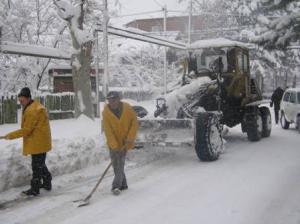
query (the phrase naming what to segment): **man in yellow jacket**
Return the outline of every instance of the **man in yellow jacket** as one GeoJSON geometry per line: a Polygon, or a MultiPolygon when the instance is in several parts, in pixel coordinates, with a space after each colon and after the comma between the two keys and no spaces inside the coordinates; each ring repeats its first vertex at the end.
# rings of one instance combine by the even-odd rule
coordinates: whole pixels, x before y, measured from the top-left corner
{"type": "Polygon", "coordinates": [[[128,189],[128,187],[124,169],[127,150],[133,149],[138,127],[137,117],[135,112],[132,107],[128,104],[121,101],[118,92],[112,91],[107,94],[108,105],[106,105],[103,111],[103,125],[104,131],[109,149],[115,176],[112,185],[112,193],[116,195],[120,194],[122,190],[128,189]]]}
{"type": "Polygon", "coordinates": [[[22,117],[21,129],[10,133],[5,136],[1,137],[5,139],[10,140],[18,138],[23,138],[23,156],[31,155],[32,159],[32,174],[31,187],[28,191],[21,192],[29,196],[37,196],[40,192],[40,188],[43,188],[49,191],[52,189],[51,180],[52,180],[52,176],[47,167],[45,163],[46,159],[46,153],[51,150],[51,134],[48,116],[47,112],[44,106],[37,102],[31,99],[31,93],[29,88],[25,87],[19,92],[18,97],[19,101],[22,106],[23,110],[22,117]]]}

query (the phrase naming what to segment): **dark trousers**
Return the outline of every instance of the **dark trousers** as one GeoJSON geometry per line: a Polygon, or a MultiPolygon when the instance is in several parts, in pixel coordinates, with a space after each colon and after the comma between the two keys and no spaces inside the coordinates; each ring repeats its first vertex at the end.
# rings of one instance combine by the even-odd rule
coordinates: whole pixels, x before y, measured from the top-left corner
{"type": "Polygon", "coordinates": [[[275,120],[276,124],[278,124],[279,118],[279,111],[280,109],[274,107],[275,120]]]}
{"type": "Polygon", "coordinates": [[[127,182],[124,170],[125,165],[126,151],[123,150],[121,151],[110,150],[110,155],[115,176],[112,185],[112,189],[119,188],[117,189],[127,188],[127,182]]]}
{"type": "Polygon", "coordinates": [[[31,186],[35,188],[40,187],[42,183],[45,184],[51,182],[52,178],[52,176],[47,167],[45,163],[46,159],[46,153],[44,153],[40,154],[32,155],[32,177],[31,186]]]}

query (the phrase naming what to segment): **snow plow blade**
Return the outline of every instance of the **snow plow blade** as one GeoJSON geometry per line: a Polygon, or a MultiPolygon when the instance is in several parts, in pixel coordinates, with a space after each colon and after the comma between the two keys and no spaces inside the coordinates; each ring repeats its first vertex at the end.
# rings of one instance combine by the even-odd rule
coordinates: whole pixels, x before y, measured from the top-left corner
{"type": "Polygon", "coordinates": [[[184,144],[192,145],[194,142],[194,119],[139,119],[139,127],[138,134],[136,142],[136,148],[140,147],[146,144],[154,145],[171,146],[180,146],[184,144]]]}

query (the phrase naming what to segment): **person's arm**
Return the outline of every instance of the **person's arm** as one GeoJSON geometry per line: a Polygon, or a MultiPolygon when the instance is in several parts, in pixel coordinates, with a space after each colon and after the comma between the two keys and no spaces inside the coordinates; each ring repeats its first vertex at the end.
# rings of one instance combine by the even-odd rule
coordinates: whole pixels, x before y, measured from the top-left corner
{"type": "Polygon", "coordinates": [[[130,109],[130,116],[129,116],[131,120],[130,122],[130,126],[126,140],[125,144],[133,145],[135,141],[137,133],[138,127],[138,122],[137,117],[135,112],[131,107],[130,109]]]}
{"type": "MultiPolygon", "coordinates": [[[[38,122],[39,116],[39,114],[30,114],[26,115],[26,118],[23,125],[23,128],[20,129],[16,131],[11,132],[5,136],[5,139],[11,140],[13,139],[30,136],[33,131],[35,128],[38,122]]],[[[42,111],[38,112],[41,113],[41,112],[42,111]]]]}
{"type": "Polygon", "coordinates": [[[109,121],[109,119],[105,114],[104,112],[103,115],[103,125],[104,131],[107,141],[108,147],[111,149],[116,149],[118,148],[118,144],[113,131],[111,125],[109,121]]]}

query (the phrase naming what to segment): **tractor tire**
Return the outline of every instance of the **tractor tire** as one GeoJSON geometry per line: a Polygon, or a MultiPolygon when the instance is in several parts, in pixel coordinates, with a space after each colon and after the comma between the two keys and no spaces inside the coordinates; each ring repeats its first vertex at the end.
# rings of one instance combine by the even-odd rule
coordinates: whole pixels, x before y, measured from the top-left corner
{"type": "Polygon", "coordinates": [[[220,125],[218,116],[214,114],[205,113],[201,113],[195,118],[196,120],[195,131],[195,150],[198,157],[201,161],[214,161],[218,159],[220,154],[223,150],[224,143],[223,145],[222,131],[220,129],[220,125]]]}
{"type": "Polygon", "coordinates": [[[280,121],[281,127],[284,129],[289,129],[290,124],[291,123],[287,121],[285,117],[284,112],[281,112],[280,121]]]}
{"type": "Polygon", "coordinates": [[[247,126],[247,136],[249,141],[258,141],[262,138],[263,126],[262,117],[261,113],[259,109],[258,108],[255,112],[247,116],[246,120],[247,126]]]}
{"type": "Polygon", "coordinates": [[[261,136],[264,137],[269,137],[271,133],[272,127],[272,119],[271,114],[269,108],[265,107],[260,107],[259,109],[261,114],[262,120],[262,132],[261,136]]]}

